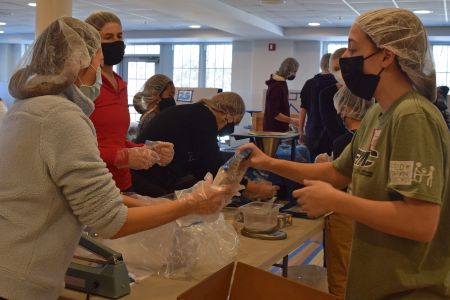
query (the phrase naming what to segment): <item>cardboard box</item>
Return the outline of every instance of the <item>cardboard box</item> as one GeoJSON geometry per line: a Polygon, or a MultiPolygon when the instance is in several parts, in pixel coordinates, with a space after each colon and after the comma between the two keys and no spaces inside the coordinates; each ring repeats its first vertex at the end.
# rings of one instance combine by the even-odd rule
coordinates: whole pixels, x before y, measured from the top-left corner
{"type": "Polygon", "coordinates": [[[229,264],[220,270],[214,273],[177,297],[178,300],[271,300],[277,299],[289,300],[334,300],[339,299],[334,296],[309,287],[295,281],[290,280],[240,262],[229,264]]]}
{"type": "Polygon", "coordinates": [[[263,121],[264,113],[262,112],[256,112],[252,113],[252,130],[257,131],[263,131],[263,121]]]}

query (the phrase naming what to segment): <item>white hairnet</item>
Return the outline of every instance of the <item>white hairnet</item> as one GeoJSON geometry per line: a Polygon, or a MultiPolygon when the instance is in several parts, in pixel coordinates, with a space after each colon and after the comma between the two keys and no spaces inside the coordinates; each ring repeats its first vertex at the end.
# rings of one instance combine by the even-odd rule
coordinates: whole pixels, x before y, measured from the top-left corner
{"type": "Polygon", "coordinates": [[[149,106],[151,106],[159,100],[157,96],[161,95],[166,88],[167,88],[169,84],[173,84],[173,80],[165,75],[161,74],[155,74],[147,80],[139,92],[134,96],[133,101],[134,108],[141,114],[146,112],[149,106]]]}
{"type": "Polygon", "coordinates": [[[222,92],[215,95],[210,99],[202,99],[197,102],[204,103],[209,107],[217,111],[234,115],[243,115],[245,112],[245,104],[242,98],[239,94],[232,92],[222,92]]]}
{"type": "Polygon", "coordinates": [[[362,120],[364,116],[373,103],[372,101],[368,101],[362,98],[356,96],[351,93],[349,89],[345,85],[336,92],[333,99],[335,108],[338,114],[340,114],[344,111],[345,116],[352,118],[356,120],[362,120]]]}
{"type": "Polygon", "coordinates": [[[410,11],[404,9],[392,8],[388,8],[369,11],[358,17],[355,22],[369,37],[375,44],[379,48],[384,48],[393,52],[397,57],[398,62],[401,68],[406,74],[412,82],[415,89],[421,94],[431,101],[435,100],[436,92],[436,76],[431,49],[424,26],[416,15],[410,11]]]}
{"type": "Polygon", "coordinates": [[[64,91],[67,87],[75,82],[80,70],[89,66],[94,55],[100,47],[100,36],[97,30],[90,25],[77,19],[69,17],[65,17],[57,19],[53,22],[40,34],[35,42],[24,57],[19,68],[10,79],[9,86],[9,91],[11,95],[17,99],[21,99],[45,95],[55,95],[64,91]]]}
{"type": "Polygon", "coordinates": [[[299,67],[299,63],[298,62],[295,58],[289,57],[282,62],[277,72],[277,74],[285,78],[287,78],[290,74],[295,72],[297,71],[299,67]]]}

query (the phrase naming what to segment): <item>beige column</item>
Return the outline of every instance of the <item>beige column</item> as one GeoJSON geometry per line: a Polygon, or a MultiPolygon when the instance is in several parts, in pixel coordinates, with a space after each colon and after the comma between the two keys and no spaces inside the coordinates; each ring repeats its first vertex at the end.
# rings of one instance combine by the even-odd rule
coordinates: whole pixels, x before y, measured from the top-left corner
{"type": "Polygon", "coordinates": [[[72,16],[72,0],[36,0],[36,13],[35,17],[36,33],[37,37],[49,24],[55,20],[60,17],[67,16],[72,16]]]}

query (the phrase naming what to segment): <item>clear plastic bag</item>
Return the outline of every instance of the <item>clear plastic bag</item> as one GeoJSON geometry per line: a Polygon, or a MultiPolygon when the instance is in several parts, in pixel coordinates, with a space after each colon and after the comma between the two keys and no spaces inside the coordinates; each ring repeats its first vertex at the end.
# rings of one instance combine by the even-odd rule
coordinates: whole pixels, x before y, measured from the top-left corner
{"type": "MultiPolygon", "coordinates": [[[[180,199],[189,194],[201,192],[200,193],[209,188],[215,188],[226,185],[234,187],[236,190],[237,195],[239,195],[238,191],[242,186],[239,184],[243,178],[247,168],[240,168],[240,163],[249,156],[251,149],[247,149],[237,153],[232,157],[222,166],[221,166],[213,181],[211,173],[207,173],[204,180],[199,182],[189,189],[180,190],[175,192],[176,199],[180,199]]],[[[213,222],[218,219],[219,213],[206,215],[198,215],[194,214],[183,217],[177,220],[177,223],[181,226],[190,226],[193,224],[204,222],[213,222]]],[[[231,203],[234,194],[230,194],[229,197],[224,198],[223,201],[222,208],[231,203]]]]}
{"type": "MultiPolygon", "coordinates": [[[[233,261],[237,254],[239,245],[239,238],[233,226],[224,220],[223,214],[219,213],[217,218],[211,222],[203,222],[186,226],[182,226],[176,221],[142,232],[114,240],[104,240],[105,245],[123,254],[124,260],[129,271],[134,274],[159,276],[167,278],[187,279],[200,278],[213,272],[233,261]]],[[[171,201],[140,196],[151,202],[171,201]]]]}

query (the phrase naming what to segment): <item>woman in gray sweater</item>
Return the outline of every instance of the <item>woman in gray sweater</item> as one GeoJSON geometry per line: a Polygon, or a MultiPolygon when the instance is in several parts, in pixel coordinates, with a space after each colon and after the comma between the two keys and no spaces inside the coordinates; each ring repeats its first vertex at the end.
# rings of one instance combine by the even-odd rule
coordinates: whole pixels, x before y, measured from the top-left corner
{"type": "MultiPolygon", "coordinates": [[[[218,189],[209,188],[198,191],[180,201],[170,201],[151,206],[120,194],[113,181],[111,175],[99,155],[94,128],[89,118],[94,108],[93,101],[98,94],[101,81],[99,69],[102,58],[99,35],[93,27],[76,19],[65,17],[55,21],[39,36],[31,50],[26,67],[20,69],[12,76],[8,90],[17,100],[3,120],[0,132],[0,236],[0,298],[15,299],[56,299],[64,286],[63,279],[85,224],[105,238],[119,237],[155,227],[192,213],[205,214],[215,212],[221,205],[224,192],[218,189]]],[[[225,190],[225,194],[232,192],[230,188],[225,190]]]]}

